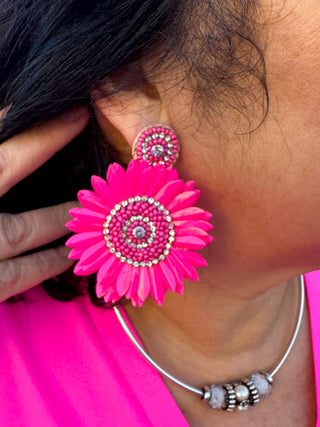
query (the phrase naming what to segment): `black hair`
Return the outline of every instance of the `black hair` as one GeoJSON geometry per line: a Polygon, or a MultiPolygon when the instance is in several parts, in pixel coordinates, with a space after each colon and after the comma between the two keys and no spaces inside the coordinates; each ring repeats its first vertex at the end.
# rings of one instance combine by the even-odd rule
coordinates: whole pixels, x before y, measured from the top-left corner
{"type": "MultiPolygon", "coordinates": [[[[0,0],[0,110],[8,108],[8,112],[0,124],[0,143],[32,126],[42,123],[76,105],[83,104],[91,108],[93,91],[104,89],[102,95],[135,89],[144,82],[138,71],[141,59],[148,60],[153,64],[149,72],[161,78],[162,70],[180,66],[194,93],[195,105],[201,105],[204,99],[212,111],[221,101],[238,110],[244,108],[244,97],[239,95],[239,90],[244,90],[245,76],[250,76],[258,81],[264,93],[264,111],[267,98],[265,68],[262,52],[259,46],[258,31],[255,19],[258,3],[254,0],[119,0],[0,0]],[[114,83],[107,85],[115,75],[114,83]]],[[[91,109],[92,117],[85,131],[43,166],[8,192],[0,201],[0,211],[14,213],[51,205],[74,199],[79,188],[89,188],[89,177],[93,174],[104,175],[108,164],[118,156],[110,147],[100,131],[91,109]],[[29,196],[27,203],[23,196],[27,191],[29,196]]],[[[48,281],[41,286],[56,299],[69,300],[81,293],[79,285],[69,271],[54,281],[48,281]]],[[[100,303],[94,296],[94,280],[89,280],[89,292],[95,305],[100,303]]]]}

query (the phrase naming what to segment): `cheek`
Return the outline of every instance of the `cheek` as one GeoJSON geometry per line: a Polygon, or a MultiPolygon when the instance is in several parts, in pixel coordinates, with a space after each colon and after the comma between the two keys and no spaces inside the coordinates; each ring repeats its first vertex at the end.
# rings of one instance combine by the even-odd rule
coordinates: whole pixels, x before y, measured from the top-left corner
{"type": "Polygon", "coordinates": [[[266,52],[266,57],[268,84],[271,97],[271,113],[275,113],[283,121],[289,120],[295,117],[295,122],[291,120],[292,127],[304,126],[306,130],[313,129],[314,135],[320,138],[319,126],[320,118],[320,81],[318,77],[320,66],[320,39],[319,35],[320,21],[320,5],[318,0],[300,1],[287,0],[281,15],[283,19],[279,19],[270,26],[269,42],[266,52]]]}

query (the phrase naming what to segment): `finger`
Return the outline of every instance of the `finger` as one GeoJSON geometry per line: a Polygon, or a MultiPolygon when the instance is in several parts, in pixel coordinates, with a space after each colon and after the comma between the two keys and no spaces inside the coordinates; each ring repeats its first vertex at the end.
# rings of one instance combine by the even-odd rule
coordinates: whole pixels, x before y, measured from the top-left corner
{"type": "Polygon", "coordinates": [[[70,219],[69,209],[78,205],[76,202],[68,202],[59,205],[30,211],[19,214],[0,214],[0,258],[2,260],[14,257],[22,253],[39,247],[56,240],[71,232],[65,227],[65,223],[70,219]]]}
{"type": "Polygon", "coordinates": [[[69,249],[64,246],[61,246],[56,248],[9,260],[4,261],[0,261],[0,302],[1,302],[12,296],[22,292],[34,286],[39,284],[48,279],[62,273],[72,266],[74,261],[68,259],[67,256],[69,249]]]}
{"type": "Polygon", "coordinates": [[[74,139],[85,127],[88,121],[88,113],[84,106],[70,111],[59,118],[55,118],[42,125],[37,126],[11,138],[0,145],[0,196],[6,193],[11,187],[38,168],[68,143],[74,139]]]}

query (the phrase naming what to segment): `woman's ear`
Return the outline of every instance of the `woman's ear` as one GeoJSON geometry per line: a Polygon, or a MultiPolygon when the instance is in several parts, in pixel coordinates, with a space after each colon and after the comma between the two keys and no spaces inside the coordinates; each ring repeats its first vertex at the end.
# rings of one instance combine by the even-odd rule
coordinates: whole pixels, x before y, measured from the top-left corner
{"type": "Polygon", "coordinates": [[[156,87],[145,82],[140,88],[133,91],[124,92],[114,95],[96,100],[94,103],[94,108],[99,125],[108,138],[115,140],[116,148],[120,151],[131,148],[136,137],[140,133],[143,128],[156,124],[168,124],[168,118],[161,102],[161,97],[156,87]],[[122,135],[122,142],[119,133],[122,135]],[[127,147],[123,146],[127,143],[127,147]]]}

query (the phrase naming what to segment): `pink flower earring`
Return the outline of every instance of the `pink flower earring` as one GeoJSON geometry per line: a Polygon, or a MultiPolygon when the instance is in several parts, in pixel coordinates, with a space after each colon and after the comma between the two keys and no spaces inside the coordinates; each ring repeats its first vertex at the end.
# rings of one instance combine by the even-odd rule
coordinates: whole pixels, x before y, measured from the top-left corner
{"type": "Polygon", "coordinates": [[[66,245],[72,248],[68,258],[79,260],[75,266],[74,273],[83,276],[97,272],[96,292],[98,297],[103,297],[106,302],[115,302],[124,297],[131,300],[134,306],[141,306],[149,294],[160,306],[163,302],[167,290],[183,294],[183,278],[196,281],[199,277],[194,267],[202,267],[208,265],[202,256],[193,251],[207,246],[213,239],[207,232],[213,228],[208,221],[213,215],[195,206],[201,192],[194,189],[194,181],[183,182],[179,177],[177,172],[172,166],[179,156],[179,148],[177,138],[169,127],[157,126],[144,129],[138,136],[133,145],[133,157],[126,171],[116,162],[108,167],[106,181],[97,176],[92,176],[91,182],[94,191],[82,190],[77,195],[83,207],[70,210],[72,218],[66,225],[75,235],[68,239],[66,245]]]}

